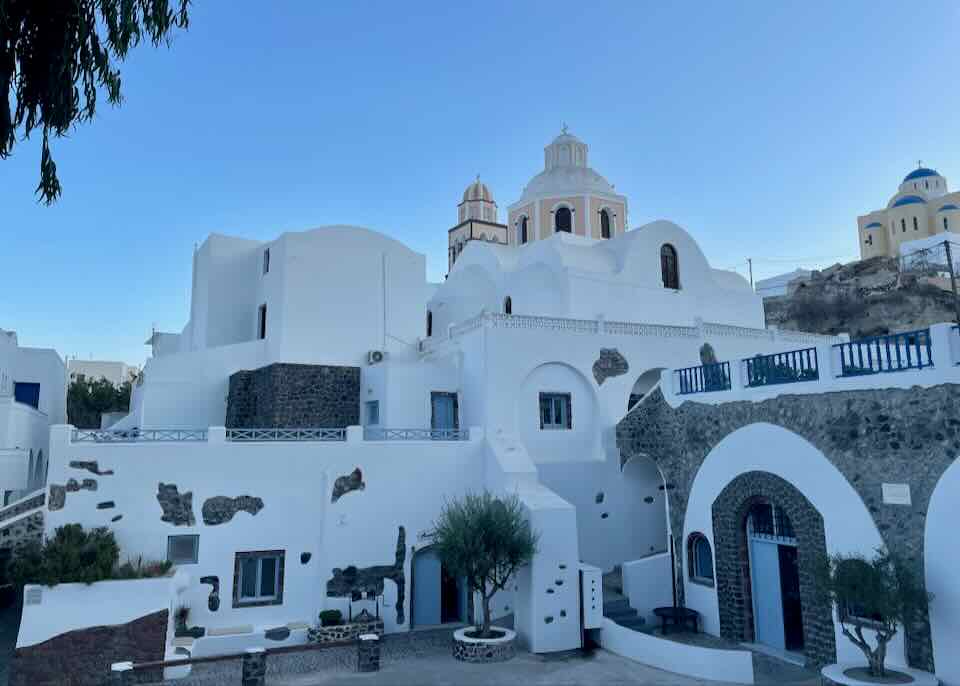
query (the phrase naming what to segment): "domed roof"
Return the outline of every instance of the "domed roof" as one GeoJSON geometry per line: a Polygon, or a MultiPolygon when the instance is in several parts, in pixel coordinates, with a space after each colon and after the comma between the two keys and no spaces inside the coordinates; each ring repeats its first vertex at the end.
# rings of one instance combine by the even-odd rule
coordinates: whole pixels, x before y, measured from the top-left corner
{"type": "Polygon", "coordinates": [[[903,182],[905,182],[921,178],[933,176],[939,176],[938,172],[929,168],[920,167],[910,173],[904,178],[903,182]]]}
{"type": "Polygon", "coordinates": [[[481,182],[478,175],[475,181],[466,188],[461,199],[465,202],[479,200],[489,202],[494,202],[492,194],[486,185],[481,182]]]}
{"type": "Polygon", "coordinates": [[[574,195],[586,193],[594,193],[615,194],[614,189],[605,178],[591,168],[587,167],[567,166],[558,166],[544,171],[533,177],[524,189],[522,196],[553,195],[574,195]]]}
{"type": "Polygon", "coordinates": [[[960,209],[957,205],[953,204],[947,204],[940,207],[938,211],[940,212],[957,210],[960,209]]]}
{"type": "Polygon", "coordinates": [[[926,202],[922,197],[914,195],[907,195],[900,198],[893,203],[890,207],[898,207],[913,204],[925,204],[926,202]]]}

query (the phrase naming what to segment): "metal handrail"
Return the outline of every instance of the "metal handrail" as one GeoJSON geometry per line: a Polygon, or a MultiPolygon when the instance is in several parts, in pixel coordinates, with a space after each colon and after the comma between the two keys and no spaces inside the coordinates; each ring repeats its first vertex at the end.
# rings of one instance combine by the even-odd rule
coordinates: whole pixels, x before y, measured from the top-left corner
{"type": "Polygon", "coordinates": [[[118,443],[153,442],[198,442],[207,440],[208,434],[207,429],[139,429],[135,428],[127,430],[74,430],[72,437],[73,442],[118,443]]]}
{"type": "Polygon", "coordinates": [[[347,428],[228,428],[226,432],[226,440],[236,442],[288,442],[311,441],[346,441],[347,428]]]}
{"type": "Polygon", "coordinates": [[[913,331],[861,339],[832,346],[840,352],[841,377],[859,376],[912,369],[920,369],[933,366],[931,337],[929,328],[913,331]]]}
{"type": "Polygon", "coordinates": [[[817,351],[815,347],[752,357],[744,359],[746,367],[746,387],[754,387],[818,380],[819,375],[817,351]]]}
{"type": "Polygon", "coordinates": [[[364,427],[364,440],[373,441],[403,441],[407,440],[422,441],[464,441],[469,440],[469,429],[424,429],[420,428],[410,429],[404,429],[364,427]]]}
{"type": "Polygon", "coordinates": [[[678,380],[680,389],[677,395],[682,395],[707,392],[731,390],[730,362],[726,361],[707,364],[674,370],[678,380]]]}

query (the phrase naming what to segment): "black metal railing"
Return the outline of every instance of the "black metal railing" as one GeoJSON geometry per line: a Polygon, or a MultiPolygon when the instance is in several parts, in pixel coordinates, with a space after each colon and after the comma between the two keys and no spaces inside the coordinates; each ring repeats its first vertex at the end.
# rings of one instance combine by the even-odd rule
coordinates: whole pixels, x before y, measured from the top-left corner
{"type": "Polygon", "coordinates": [[[839,351],[842,377],[858,376],[911,369],[920,369],[933,366],[932,355],[932,347],[929,328],[907,332],[880,336],[837,344],[832,346],[839,351]]]}
{"type": "Polygon", "coordinates": [[[682,395],[706,392],[731,390],[730,362],[721,362],[674,370],[677,377],[679,389],[678,395],[682,395]]]}
{"type": "Polygon", "coordinates": [[[802,349],[767,355],[758,355],[744,360],[746,367],[746,387],[754,387],[817,380],[819,375],[816,347],[802,349]]]}

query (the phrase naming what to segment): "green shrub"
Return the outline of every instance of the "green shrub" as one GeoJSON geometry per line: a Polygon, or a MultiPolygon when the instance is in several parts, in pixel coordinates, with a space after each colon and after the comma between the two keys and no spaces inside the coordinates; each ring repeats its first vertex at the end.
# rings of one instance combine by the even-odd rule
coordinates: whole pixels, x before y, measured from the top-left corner
{"type": "Polygon", "coordinates": [[[129,579],[152,578],[166,576],[173,565],[168,561],[164,561],[144,560],[141,555],[137,560],[135,564],[130,560],[116,568],[111,578],[118,579],[129,579]]]}
{"type": "Polygon", "coordinates": [[[343,623],[343,617],[341,611],[334,609],[321,611],[319,614],[320,625],[325,627],[329,626],[336,626],[343,623]]]}

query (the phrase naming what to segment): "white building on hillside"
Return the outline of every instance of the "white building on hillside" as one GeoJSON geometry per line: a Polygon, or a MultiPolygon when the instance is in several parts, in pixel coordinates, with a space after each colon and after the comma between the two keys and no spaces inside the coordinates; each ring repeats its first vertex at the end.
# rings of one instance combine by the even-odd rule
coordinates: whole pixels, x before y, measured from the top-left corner
{"type": "Polygon", "coordinates": [[[15,332],[0,329],[0,488],[4,504],[24,493],[43,486],[46,475],[50,425],[63,423],[66,419],[65,404],[66,373],[61,359],[54,350],[20,347],[15,332]]]}
{"type": "Polygon", "coordinates": [[[905,243],[941,234],[960,231],[960,192],[949,192],[946,178],[931,168],[919,167],[905,176],[896,194],[891,197],[886,207],[858,217],[857,221],[861,260],[877,256],[899,257],[905,243]]]}
{"type": "MultiPolygon", "coordinates": [[[[655,621],[654,610],[686,598],[706,632],[801,653],[811,666],[845,652],[842,633],[802,589],[785,603],[781,584],[755,587],[764,626],[741,614],[717,576],[742,567],[740,549],[712,532],[739,517],[745,502],[780,507],[803,535],[831,552],[857,551],[891,528],[890,542],[918,551],[914,525],[956,449],[955,405],[922,396],[929,387],[950,395],[959,380],[960,340],[949,326],[870,344],[764,328],[763,300],[737,273],[713,269],[688,231],[665,220],[626,230],[626,200],[587,165],[586,145],[565,131],[546,148],[546,168],[510,207],[508,241],[463,240],[444,284],[427,283],[424,257],[385,235],[356,227],[326,227],[262,242],[212,235],[195,254],[190,319],[181,333],[154,333],[152,354],[134,391],[130,415],[110,431],[53,430],[45,531],[69,522],[112,528],[125,556],[172,560],[178,567],[177,582],[159,589],[155,608],[186,606],[199,637],[168,638],[160,654],[202,656],[304,642],[321,609],[378,614],[388,633],[470,619],[476,604],[433,552],[430,532],[445,500],[482,490],[517,495],[540,538],[535,559],[493,603],[497,618],[509,615],[528,649],[541,653],[577,648],[588,629],[611,651],[692,676],[753,683],[752,654],[671,643],[631,629],[655,621]],[[881,477],[897,488],[913,483],[916,509],[888,510],[879,505],[881,477]],[[623,597],[606,606],[589,580],[598,571],[618,578],[622,569],[623,597]],[[881,527],[856,540],[842,513],[865,513],[876,506],[881,527]],[[885,432],[915,397],[929,415],[914,438],[912,425],[885,432]],[[790,427],[827,454],[819,461],[793,449],[790,427]],[[722,441],[746,417],[751,440],[728,447],[722,441]],[[936,453],[902,451],[900,434],[936,447],[936,453]],[[766,477],[737,481],[755,470],[792,482],[793,491],[766,477]],[[798,414],[797,389],[806,387],[812,403],[798,414]],[[842,459],[840,478],[821,463],[842,459]],[[859,413],[843,412],[846,400],[863,404],[859,413]],[[859,452],[865,445],[883,458],[882,464],[859,452]],[[874,353],[897,351],[897,366],[874,353]],[[816,492],[817,478],[830,485],[827,497],[816,492]],[[713,567],[714,548],[726,566],[713,567]],[[707,457],[720,444],[723,458],[707,457]]],[[[44,609],[25,613],[17,654],[27,661],[31,647],[95,624],[122,624],[137,618],[119,594],[114,616],[104,608],[84,626],[57,619],[55,588],[44,595],[44,609]]],[[[912,638],[921,649],[894,646],[891,663],[944,663],[944,678],[960,678],[941,648],[960,637],[948,619],[960,611],[960,600],[950,593],[912,638]]],[[[465,221],[497,221],[490,192],[468,187],[465,221]]],[[[780,568],[786,583],[808,578],[789,549],[780,568]]],[[[948,556],[926,562],[932,585],[941,585],[948,556]]],[[[933,520],[949,516],[949,499],[933,520]]]]}

